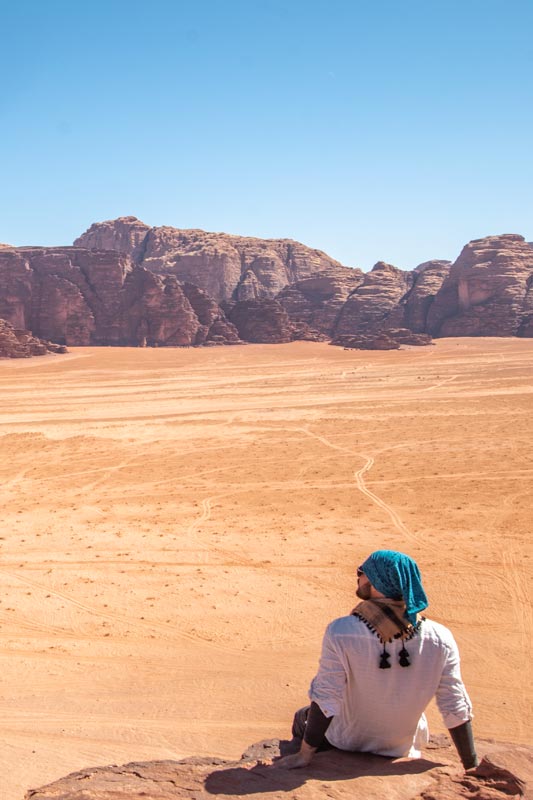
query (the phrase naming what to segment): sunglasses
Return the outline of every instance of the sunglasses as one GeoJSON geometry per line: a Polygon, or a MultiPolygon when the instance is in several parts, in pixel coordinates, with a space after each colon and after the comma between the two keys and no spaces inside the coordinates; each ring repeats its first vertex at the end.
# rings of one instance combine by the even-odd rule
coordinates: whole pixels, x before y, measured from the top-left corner
{"type": "Polygon", "coordinates": [[[357,568],[356,574],[358,578],[364,575],[364,574],[363,570],[359,567],[360,568],[357,568]]]}

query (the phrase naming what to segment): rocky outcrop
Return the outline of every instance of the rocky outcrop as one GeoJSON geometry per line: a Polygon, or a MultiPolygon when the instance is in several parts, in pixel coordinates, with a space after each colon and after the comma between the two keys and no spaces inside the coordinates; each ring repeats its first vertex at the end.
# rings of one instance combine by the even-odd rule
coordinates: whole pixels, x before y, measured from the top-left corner
{"type": "MultiPolygon", "coordinates": [[[[347,346],[381,348],[398,346],[400,339],[389,332],[401,330],[433,336],[533,336],[533,248],[518,235],[494,236],[468,243],[455,263],[439,260],[429,261],[408,272],[379,261],[368,274],[342,266],[323,253],[290,240],[266,240],[164,226],[152,228],[131,216],[92,225],[73,247],[47,248],[0,248],[0,315],[19,329],[30,329],[41,338],[73,345],[100,344],[166,345],[229,344],[243,340],[253,342],[287,342],[295,339],[332,340],[347,346]]],[[[426,339],[410,340],[417,345],[426,339]]]]}
{"type": "Polygon", "coordinates": [[[405,297],[414,285],[415,275],[411,272],[406,272],[383,262],[378,262],[369,273],[365,274],[363,282],[350,295],[343,307],[334,330],[334,339],[346,335],[377,333],[385,329],[403,327],[405,297]]]}
{"type": "Polygon", "coordinates": [[[332,336],[336,328],[338,318],[344,305],[351,293],[363,283],[365,278],[364,273],[360,270],[340,266],[327,269],[310,278],[295,283],[283,289],[277,298],[288,314],[291,321],[307,325],[311,329],[321,333],[328,338],[332,336]]]}
{"type": "Polygon", "coordinates": [[[167,226],[150,228],[134,217],[123,217],[118,219],[94,224],[74,242],[75,246],[99,249],[113,249],[131,256],[136,263],[158,274],[173,274],[181,281],[192,282],[219,302],[273,298],[287,285],[315,274],[326,268],[340,266],[337,262],[322,252],[291,240],[279,239],[268,240],[195,230],[182,230],[167,226]]]}
{"type": "Polygon", "coordinates": [[[0,319],[0,358],[26,358],[54,353],[61,354],[68,352],[66,346],[58,344],[40,339],[34,336],[31,331],[25,330],[17,330],[10,323],[3,319],[0,319]]]}
{"type": "Polygon", "coordinates": [[[436,296],[428,312],[426,330],[434,336],[531,336],[533,332],[533,250],[521,235],[510,235],[488,237],[471,242],[464,248],[436,296]]]}
{"type": "Polygon", "coordinates": [[[266,299],[241,301],[235,304],[228,313],[228,319],[236,328],[241,339],[253,343],[286,343],[298,339],[302,340],[319,341],[325,338],[304,323],[291,321],[285,309],[279,301],[266,299]]]}
{"type": "MultiPolygon", "coordinates": [[[[277,298],[293,323],[304,324],[306,331],[333,338],[349,335],[378,333],[393,328],[406,328],[416,333],[428,333],[433,336],[502,335],[533,336],[533,249],[522,237],[514,235],[496,236],[470,242],[453,265],[445,261],[428,261],[409,273],[379,261],[368,275],[343,267],[322,253],[288,240],[262,240],[194,230],[180,230],[170,227],[150,228],[133,216],[94,225],[76,241],[88,247],[111,248],[130,254],[137,263],[158,274],[174,274],[179,280],[196,284],[218,301],[253,301],[277,298]]],[[[263,315],[259,323],[264,329],[265,321],[263,315]]]]}
{"type": "Polygon", "coordinates": [[[388,350],[399,349],[402,345],[413,346],[425,346],[432,343],[432,338],[428,334],[422,333],[415,333],[409,329],[401,328],[399,329],[390,329],[368,334],[361,333],[354,336],[348,335],[342,335],[332,340],[331,344],[341,346],[347,349],[376,350],[388,350]]]}
{"type": "Polygon", "coordinates": [[[72,247],[59,248],[11,248],[0,251],[0,315],[17,328],[32,330],[37,336],[70,346],[101,345],[175,345],[186,346],[202,344],[238,343],[239,339],[236,329],[229,323],[220,307],[195,286],[182,286],[174,275],[160,276],[134,264],[128,256],[116,251],[98,251],[72,247]]]}
{"type": "Polygon", "coordinates": [[[404,311],[403,324],[409,329],[416,333],[421,333],[427,331],[427,319],[429,311],[444,281],[449,276],[451,262],[443,260],[432,260],[419,265],[414,269],[414,284],[407,296],[403,298],[404,311]]]}
{"type": "Polygon", "coordinates": [[[151,227],[132,216],[127,216],[108,221],[94,224],[80,237],[74,242],[74,246],[87,249],[106,250],[115,250],[121,253],[131,256],[134,262],[142,262],[143,243],[151,227]]]}
{"type": "Polygon", "coordinates": [[[24,800],[114,800],[118,798],[154,800],[207,800],[214,797],[254,797],[260,800],[289,796],[298,800],[314,800],[318,797],[334,796],[338,800],[350,800],[354,797],[363,797],[367,800],[462,800],[505,800],[531,797],[530,785],[533,780],[533,748],[487,742],[479,742],[484,758],[474,774],[465,774],[447,741],[433,741],[424,752],[421,759],[391,759],[364,753],[350,753],[334,750],[317,753],[309,767],[288,771],[271,766],[274,758],[294,751],[294,743],[269,740],[253,746],[237,761],[231,762],[216,758],[190,758],[177,761],[142,762],[88,769],[70,775],[45,787],[27,790],[24,800]]]}

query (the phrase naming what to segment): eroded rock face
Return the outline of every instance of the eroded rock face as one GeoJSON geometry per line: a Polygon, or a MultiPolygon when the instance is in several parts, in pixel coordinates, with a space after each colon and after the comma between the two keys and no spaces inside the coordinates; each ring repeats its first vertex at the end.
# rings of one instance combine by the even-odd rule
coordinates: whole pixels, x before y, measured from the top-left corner
{"type": "Polygon", "coordinates": [[[26,358],[54,353],[61,354],[68,352],[66,346],[58,344],[40,339],[34,336],[31,331],[15,329],[10,323],[3,319],[0,319],[0,358],[26,358]]]}
{"type": "Polygon", "coordinates": [[[400,341],[389,332],[403,328],[417,335],[448,336],[533,336],[533,248],[518,235],[496,236],[470,242],[453,265],[446,261],[428,261],[409,272],[379,261],[369,273],[344,267],[323,253],[289,240],[265,240],[163,226],[153,229],[131,216],[92,225],[72,248],[0,248],[0,315],[19,329],[30,329],[43,338],[75,345],[97,344],[176,345],[236,343],[240,339],[252,342],[287,342],[296,339],[347,341],[346,336],[366,347],[392,347],[400,341]]]}
{"type": "Polygon", "coordinates": [[[447,742],[430,745],[420,760],[392,759],[361,753],[349,753],[333,750],[316,754],[310,767],[290,771],[274,768],[271,760],[294,751],[294,743],[271,740],[256,744],[236,762],[212,758],[192,758],[174,761],[145,762],[89,769],[75,773],[40,789],[28,790],[24,800],[115,800],[119,798],[153,800],[205,800],[215,797],[236,798],[246,796],[255,797],[260,800],[289,796],[298,800],[314,800],[318,797],[333,796],[339,800],[351,800],[355,797],[363,797],[367,800],[448,800],[467,798],[478,800],[507,800],[511,797],[528,797],[529,786],[533,778],[533,748],[484,742],[479,747],[484,756],[476,776],[466,776],[447,742]]]}
{"type": "Polygon", "coordinates": [[[131,256],[134,261],[142,260],[142,246],[150,227],[133,216],[127,216],[108,221],[94,224],[80,237],[74,242],[74,246],[90,249],[103,250],[115,250],[121,253],[131,256]]]}
{"type": "Polygon", "coordinates": [[[511,234],[475,240],[466,245],[451,269],[428,312],[427,330],[434,336],[532,336],[533,323],[533,250],[522,236],[511,234]]]}
{"type": "Polygon", "coordinates": [[[440,290],[444,281],[449,276],[451,262],[443,260],[434,260],[418,265],[414,271],[414,284],[410,292],[404,299],[404,312],[403,325],[415,333],[422,333],[427,331],[427,316],[436,296],[440,290]]]}
{"type": "Polygon", "coordinates": [[[403,327],[404,309],[404,298],[414,285],[415,277],[412,272],[406,272],[383,262],[378,262],[369,273],[365,274],[363,282],[352,292],[343,307],[334,330],[334,339],[344,335],[364,334],[376,333],[389,328],[403,327]]]}
{"type": "Polygon", "coordinates": [[[181,281],[193,283],[206,292],[218,302],[274,298],[286,285],[310,276],[326,268],[340,265],[324,253],[291,240],[269,240],[196,230],[178,229],[168,226],[150,228],[134,217],[123,217],[118,219],[94,224],[74,242],[76,246],[100,249],[114,249],[131,256],[135,262],[158,274],[173,274],[181,281]]]}
{"type": "Polygon", "coordinates": [[[196,287],[182,286],[174,275],[160,276],[134,264],[128,255],[114,251],[99,251],[73,247],[59,248],[13,248],[0,251],[0,315],[17,328],[32,330],[38,337],[73,346],[100,345],[177,345],[186,346],[210,343],[237,343],[239,338],[235,328],[228,322],[219,306],[196,287]]]}
{"type": "Polygon", "coordinates": [[[330,268],[312,277],[296,282],[282,290],[277,299],[285,309],[293,322],[302,323],[328,337],[332,336],[336,327],[338,318],[345,303],[352,292],[364,282],[364,273],[360,270],[340,266],[330,268]]]}
{"type": "Polygon", "coordinates": [[[248,342],[257,343],[287,343],[297,338],[296,330],[283,306],[277,300],[251,300],[241,301],[235,304],[228,315],[230,322],[234,324],[238,332],[240,338],[248,342]]]}

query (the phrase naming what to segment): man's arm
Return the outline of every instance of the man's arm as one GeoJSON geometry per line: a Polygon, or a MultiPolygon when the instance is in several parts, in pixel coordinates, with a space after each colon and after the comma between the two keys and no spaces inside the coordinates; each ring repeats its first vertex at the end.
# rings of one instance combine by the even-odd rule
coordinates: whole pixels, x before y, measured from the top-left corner
{"type": "Polygon", "coordinates": [[[440,681],[436,694],[436,700],[444,722],[449,732],[465,770],[475,767],[478,763],[471,725],[472,709],[471,702],[461,677],[459,652],[456,644],[450,633],[450,639],[447,643],[447,655],[440,681]]]}
{"type": "Polygon", "coordinates": [[[344,665],[338,651],[332,630],[333,622],[326,630],[323,640],[318,672],[311,684],[309,695],[311,700],[311,704],[300,752],[294,755],[288,756],[276,762],[276,766],[289,769],[306,766],[310,763],[316,751],[322,742],[326,731],[334,715],[340,710],[346,683],[346,673],[344,665]]]}
{"type": "Polygon", "coordinates": [[[473,736],[471,721],[469,720],[460,725],[449,729],[449,732],[465,770],[472,769],[478,765],[478,761],[473,736]]]}
{"type": "Polygon", "coordinates": [[[287,769],[293,769],[307,766],[311,761],[318,748],[322,743],[327,729],[332,721],[333,717],[326,717],[323,713],[318,704],[312,701],[309,711],[305,728],[304,735],[299,752],[285,757],[276,762],[276,766],[287,769]]]}

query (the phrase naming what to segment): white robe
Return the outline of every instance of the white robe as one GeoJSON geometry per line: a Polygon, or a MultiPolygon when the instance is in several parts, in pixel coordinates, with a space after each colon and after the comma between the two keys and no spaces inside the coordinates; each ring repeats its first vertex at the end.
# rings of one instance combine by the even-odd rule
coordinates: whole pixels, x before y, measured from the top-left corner
{"type": "Polygon", "coordinates": [[[359,618],[351,615],[335,620],[326,628],[318,672],[311,684],[309,698],[317,703],[326,717],[334,717],[326,733],[327,740],[338,749],[369,752],[387,756],[419,756],[419,748],[428,741],[429,734],[424,710],[434,695],[446,728],[453,728],[472,718],[472,706],[461,678],[459,652],[451,632],[444,625],[425,619],[416,635],[405,644],[409,654],[410,666],[400,667],[398,654],[404,643],[399,639],[387,644],[386,649],[390,654],[391,669],[379,669],[379,663],[383,645],[359,618]]]}

